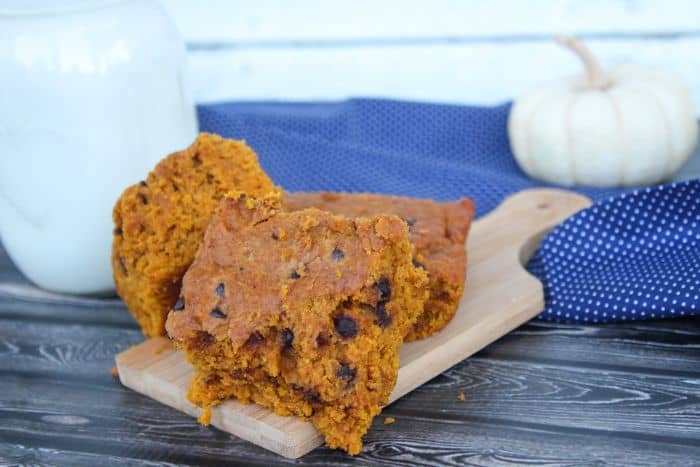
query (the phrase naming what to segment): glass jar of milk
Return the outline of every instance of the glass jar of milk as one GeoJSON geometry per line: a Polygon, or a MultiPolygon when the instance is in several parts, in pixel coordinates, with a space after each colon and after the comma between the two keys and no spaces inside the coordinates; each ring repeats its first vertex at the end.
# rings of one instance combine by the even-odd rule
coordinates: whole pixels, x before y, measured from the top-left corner
{"type": "Polygon", "coordinates": [[[84,294],[104,294],[113,291],[110,257],[112,233],[111,207],[125,188],[145,177],[158,160],[170,152],[188,146],[196,136],[197,127],[195,111],[186,85],[184,47],[174,27],[155,0],[11,0],[0,2],[0,212],[0,238],[11,259],[27,277],[41,287],[62,292],[84,294]]]}

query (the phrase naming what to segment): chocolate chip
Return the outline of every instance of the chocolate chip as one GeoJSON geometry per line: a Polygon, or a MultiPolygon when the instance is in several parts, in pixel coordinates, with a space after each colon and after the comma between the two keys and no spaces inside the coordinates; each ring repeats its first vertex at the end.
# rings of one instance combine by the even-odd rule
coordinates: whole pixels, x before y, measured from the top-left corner
{"type": "Polygon", "coordinates": [[[319,404],[323,403],[323,400],[320,395],[318,391],[311,389],[304,389],[303,392],[304,399],[308,402],[314,404],[319,404]]]}
{"type": "Polygon", "coordinates": [[[205,383],[208,387],[209,386],[219,383],[221,380],[221,376],[217,374],[211,374],[206,377],[205,383]]]}
{"type": "Polygon", "coordinates": [[[356,376],[357,371],[348,364],[343,363],[338,369],[335,375],[340,378],[347,379],[351,382],[356,376]]]}
{"type": "Polygon", "coordinates": [[[214,307],[210,312],[210,316],[211,316],[218,319],[225,319],[227,315],[221,311],[222,310],[218,307],[214,307]]]}
{"type": "Polygon", "coordinates": [[[407,224],[409,233],[414,233],[414,225],[416,224],[417,220],[416,218],[408,217],[410,218],[405,218],[403,219],[406,223],[407,224]]]}
{"type": "Polygon", "coordinates": [[[173,308],[174,311],[182,311],[185,307],[185,301],[183,297],[181,296],[180,296],[174,305],[173,308]]]}
{"type": "Polygon", "coordinates": [[[337,332],[345,339],[355,337],[357,333],[357,325],[356,321],[352,318],[347,316],[341,316],[334,319],[334,324],[337,332]]]}
{"type": "Polygon", "coordinates": [[[272,231],[271,236],[271,237],[273,240],[277,240],[279,239],[278,235],[276,231],[272,231]]]}
{"type": "Polygon", "coordinates": [[[139,193],[139,198],[144,205],[148,205],[148,200],[144,195],[140,194],[139,193]]]}
{"type": "Polygon", "coordinates": [[[291,348],[293,343],[294,338],[294,334],[292,330],[285,328],[282,332],[282,348],[285,349],[291,348]]]}
{"type": "Polygon", "coordinates": [[[148,186],[146,182],[147,181],[141,180],[139,183],[139,185],[143,187],[147,187],[148,186]]]}
{"type": "Polygon", "coordinates": [[[223,283],[219,283],[216,287],[215,290],[216,294],[220,297],[224,297],[225,291],[225,286],[223,283]]]}
{"type": "Polygon", "coordinates": [[[321,347],[326,346],[330,344],[330,340],[329,336],[328,336],[323,333],[319,333],[317,336],[316,341],[318,347],[321,347]]]}
{"type": "Polygon", "coordinates": [[[377,318],[377,322],[379,326],[383,328],[389,325],[391,321],[391,316],[387,312],[385,308],[385,301],[379,301],[376,306],[374,311],[377,318]]]}
{"type": "Polygon", "coordinates": [[[412,261],[414,267],[424,269],[426,269],[424,265],[418,261],[414,259],[412,261]]]}
{"type": "Polygon", "coordinates": [[[332,260],[337,261],[338,261],[342,260],[345,256],[343,251],[337,248],[335,248],[331,254],[332,260]]]}
{"type": "Polygon", "coordinates": [[[120,227],[115,227],[113,230],[113,234],[116,235],[122,235],[123,233],[122,228],[120,227]]]}
{"type": "Polygon", "coordinates": [[[253,346],[261,344],[265,341],[265,338],[259,331],[255,331],[250,335],[245,344],[245,346],[253,346]]]}
{"type": "Polygon", "coordinates": [[[289,278],[290,277],[292,279],[299,279],[301,277],[298,272],[297,270],[293,270],[290,274],[289,278]]]}
{"type": "Polygon", "coordinates": [[[191,339],[189,343],[190,346],[196,348],[201,348],[208,347],[215,342],[215,337],[211,334],[205,331],[198,331],[191,339]]]}
{"type": "Polygon", "coordinates": [[[389,281],[386,277],[382,277],[374,284],[374,288],[379,292],[380,296],[380,301],[389,301],[391,298],[391,286],[389,281]]]}
{"type": "Polygon", "coordinates": [[[128,270],[126,264],[126,263],[123,257],[119,256],[118,260],[121,268],[122,269],[122,273],[126,276],[128,276],[128,270]]]}

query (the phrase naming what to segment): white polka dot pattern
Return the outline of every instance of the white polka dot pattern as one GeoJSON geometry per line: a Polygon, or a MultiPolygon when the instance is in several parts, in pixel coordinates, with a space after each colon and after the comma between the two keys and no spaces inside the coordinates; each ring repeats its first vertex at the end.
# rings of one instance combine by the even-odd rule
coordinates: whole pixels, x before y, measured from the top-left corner
{"type": "Polygon", "coordinates": [[[576,323],[603,323],[629,320],[664,318],[696,315],[700,310],[700,180],[649,188],[605,200],[571,217],[547,235],[527,268],[543,282],[546,306],[540,318],[559,322],[576,323]]]}

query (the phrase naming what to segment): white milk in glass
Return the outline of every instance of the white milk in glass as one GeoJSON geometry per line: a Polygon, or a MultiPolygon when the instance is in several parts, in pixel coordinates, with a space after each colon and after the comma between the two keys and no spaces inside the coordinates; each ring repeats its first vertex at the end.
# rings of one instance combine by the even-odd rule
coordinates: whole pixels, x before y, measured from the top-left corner
{"type": "Polygon", "coordinates": [[[4,246],[13,261],[28,278],[41,287],[62,292],[84,294],[104,294],[113,291],[110,255],[113,224],[111,214],[115,201],[126,187],[145,177],[159,159],[171,152],[188,146],[196,137],[197,127],[195,111],[186,86],[183,45],[170,21],[156,2],[144,0],[128,1],[83,0],[56,2],[46,1],[0,2],[0,69],[3,73],[0,88],[0,235],[4,246]]]}

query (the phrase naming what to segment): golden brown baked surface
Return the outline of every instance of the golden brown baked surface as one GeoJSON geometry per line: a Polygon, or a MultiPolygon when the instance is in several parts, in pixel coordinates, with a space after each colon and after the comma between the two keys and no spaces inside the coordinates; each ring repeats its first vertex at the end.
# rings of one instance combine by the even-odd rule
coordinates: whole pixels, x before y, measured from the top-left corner
{"type": "Polygon", "coordinates": [[[286,209],[293,210],[315,207],[322,210],[351,217],[373,216],[383,214],[390,214],[398,216],[405,220],[409,226],[409,237],[415,248],[415,263],[423,267],[428,271],[430,295],[420,316],[406,337],[407,341],[428,337],[444,328],[454,316],[460,299],[463,293],[466,276],[466,257],[465,243],[474,213],[474,203],[468,199],[461,199],[455,202],[439,203],[432,200],[374,194],[367,194],[320,192],[316,193],[285,193],[283,202],[286,209]]]}
{"type": "Polygon", "coordinates": [[[112,266],[117,291],[142,328],[146,336],[163,335],[166,316],[178,298],[182,277],[192,261],[201,242],[205,228],[223,195],[230,190],[242,190],[254,196],[263,195],[276,188],[259,165],[257,156],[244,142],[225,139],[203,132],[189,148],[172,154],[161,161],[145,180],[126,189],[116,203],[112,214],[115,226],[112,254],[112,266]]]}
{"type": "Polygon", "coordinates": [[[358,454],[362,446],[361,439],[387,400],[396,380],[399,365],[398,350],[422,308],[426,295],[427,273],[412,264],[412,250],[405,222],[394,216],[378,216],[354,220],[312,208],[293,212],[282,211],[279,193],[256,199],[237,193],[226,196],[208,226],[201,249],[184,277],[181,297],[167,318],[167,332],[194,365],[195,374],[189,394],[191,400],[206,408],[234,396],[245,403],[255,402],[280,414],[308,417],[325,437],[328,446],[358,454]]]}

